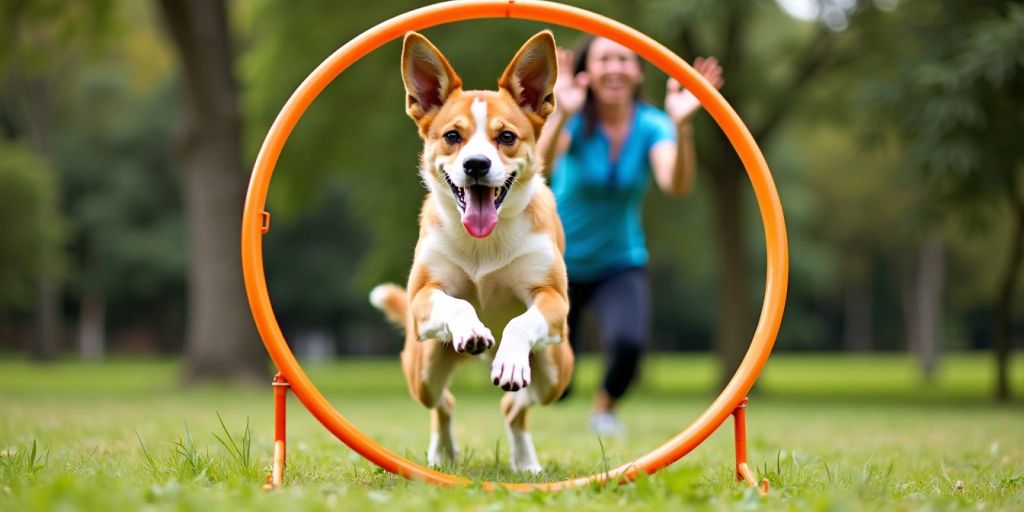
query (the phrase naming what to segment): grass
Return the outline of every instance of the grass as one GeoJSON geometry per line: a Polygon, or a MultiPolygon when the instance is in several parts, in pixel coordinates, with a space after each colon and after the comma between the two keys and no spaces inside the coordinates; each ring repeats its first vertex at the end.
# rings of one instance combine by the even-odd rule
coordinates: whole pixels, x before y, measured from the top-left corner
{"type": "MultiPolygon", "coordinates": [[[[272,387],[258,389],[208,386],[179,389],[177,361],[119,360],[101,364],[61,363],[41,367],[18,359],[0,360],[0,510],[356,510],[385,507],[396,510],[621,510],[709,509],[870,510],[1024,510],[1024,402],[998,405],[988,400],[992,367],[986,355],[960,354],[945,358],[938,380],[930,386],[918,381],[912,362],[903,356],[783,355],[772,357],[748,409],[749,457],[758,474],[771,480],[772,492],[764,499],[732,481],[732,432],[728,423],[689,455],[662,472],[627,485],[549,493],[486,492],[478,487],[443,489],[406,481],[376,468],[333,438],[293,398],[289,406],[289,459],[286,488],[272,493],[261,492],[272,449],[272,387]]],[[[642,383],[622,406],[630,435],[624,439],[598,439],[587,432],[588,392],[597,380],[598,361],[587,359],[580,366],[575,397],[554,407],[539,409],[530,417],[546,480],[594,473],[627,462],[661,444],[690,423],[713,400],[714,363],[705,356],[659,355],[649,358],[642,383]]],[[[352,423],[391,450],[422,463],[427,442],[428,415],[407,396],[396,361],[357,359],[305,368],[319,388],[352,423]]],[[[487,383],[485,366],[465,368],[453,385],[458,401],[456,423],[464,458],[448,470],[474,478],[504,481],[530,480],[508,472],[506,444],[497,403],[500,394],[487,383]]],[[[1014,369],[1016,394],[1024,395],[1024,358],[1017,358],[1014,369]]]]}

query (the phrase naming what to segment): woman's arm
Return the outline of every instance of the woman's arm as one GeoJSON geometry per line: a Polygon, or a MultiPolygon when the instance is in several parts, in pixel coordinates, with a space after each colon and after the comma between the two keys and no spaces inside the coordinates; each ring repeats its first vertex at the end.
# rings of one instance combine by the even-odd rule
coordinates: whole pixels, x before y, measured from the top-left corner
{"type": "Polygon", "coordinates": [[[672,197],[682,197],[691,189],[696,177],[697,167],[696,153],[694,148],[692,124],[687,120],[677,126],[677,134],[676,141],[662,141],[653,146],[649,154],[656,181],[663,192],[672,197]]]}
{"type": "Polygon", "coordinates": [[[542,159],[543,171],[546,176],[550,177],[554,169],[554,163],[568,148],[571,141],[571,137],[565,129],[565,125],[567,124],[568,116],[563,115],[560,105],[556,105],[556,110],[548,119],[545,124],[538,141],[538,150],[542,159]]]}
{"type": "MultiPolygon", "coordinates": [[[[667,86],[665,103],[666,111],[676,125],[677,131],[676,141],[663,141],[656,144],[651,148],[649,157],[656,181],[663,192],[673,197],[681,197],[691,189],[696,177],[697,167],[696,153],[693,139],[692,116],[701,106],[698,100],[688,91],[681,89],[680,85],[675,79],[669,79],[667,86]]],[[[716,88],[720,88],[723,83],[722,70],[714,56],[707,59],[697,58],[693,67],[716,88]]]]}
{"type": "Polygon", "coordinates": [[[557,48],[558,73],[554,89],[556,104],[556,110],[547,120],[538,140],[538,150],[542,159],[543,169],[548,178],[553,172],[554,162],[567,151],[571,142],[571,137],[565,129],[566,122],[577,112],[581,109],[585,101],[589,78],[585,71],[573,76],[573,51],[557,48]]]}

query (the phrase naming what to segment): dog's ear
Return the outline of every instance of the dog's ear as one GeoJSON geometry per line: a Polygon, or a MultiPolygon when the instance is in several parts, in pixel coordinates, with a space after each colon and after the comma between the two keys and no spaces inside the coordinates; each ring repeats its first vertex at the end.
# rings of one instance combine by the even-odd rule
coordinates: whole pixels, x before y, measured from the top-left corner
{"type": "Polygon", "coordinates": [[[550,31],[544,30],[527,41],[512,60],[499,80],[499,87],[509,92],[522,109],[545,118],[554,111],[555,105],[553,90],[557,75],[557,58],[554,37],[550,31]]]}
{"type": "Polygon", "coordinates": [[[432,43],[419,33],[410,32],[405,35],[402,56],[402,74],[406,92],[406,110],[408,115],[418,122],[441,106],[451,93],[462,86],[462,82],[446,59],[432,43]]]}

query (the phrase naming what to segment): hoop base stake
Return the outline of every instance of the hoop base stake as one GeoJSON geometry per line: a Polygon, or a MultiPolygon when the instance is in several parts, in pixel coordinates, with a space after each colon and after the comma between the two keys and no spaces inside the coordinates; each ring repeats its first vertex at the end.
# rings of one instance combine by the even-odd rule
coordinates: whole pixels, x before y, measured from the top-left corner
{"type": "Polygon", "coordinates": [[[746,482],[750,487],[755,488],[760,496],[768,495],[769,483],[768,479],[762,479],[759,485],[754,473],[750,468],[747,461],[746,438],[745,411],[750,399],[744,397],[732,413],[734,421],[734,435],[736,458],[736,481],[741,482],[746,482]]]}
{"type": "Polygon", "coordinates": [[[271,490],[279,487],[283,484],[285,468],[286,450],[286,406],[287,392],[290,386],[284,375],[278,373],[274,378],[272,385],[274,389],[274,415],[275,421],[274,448],[271,474],[267,476],[267,480],[263,487],[264,490],[271,490]]]}

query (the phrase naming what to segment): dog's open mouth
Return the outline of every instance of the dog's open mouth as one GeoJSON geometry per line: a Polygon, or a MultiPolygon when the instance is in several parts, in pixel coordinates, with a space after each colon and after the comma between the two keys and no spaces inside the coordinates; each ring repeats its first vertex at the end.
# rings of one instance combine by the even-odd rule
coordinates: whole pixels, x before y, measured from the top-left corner
{"type": "Polygon", "coordinates": [[[462,222],[469,234],[477,238],[487,237],[493,230],[498,220],[497,210],[502,204],[517,175],[513,172],[500,187],[490,187],[482,185],[471,185],[467,187],[458,187],[452,182],[447,173],[443,173],[444,179],[451,188],[457,204],[462,214],[462,222]]]}

